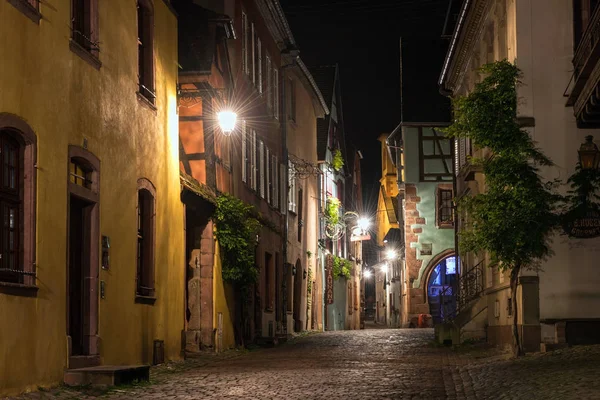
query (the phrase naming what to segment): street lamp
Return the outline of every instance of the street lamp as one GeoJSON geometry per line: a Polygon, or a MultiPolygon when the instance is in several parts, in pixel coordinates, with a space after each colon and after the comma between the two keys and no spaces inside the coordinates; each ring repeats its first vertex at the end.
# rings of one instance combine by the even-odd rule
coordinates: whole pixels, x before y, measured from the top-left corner
{"type": "Polygon", "coordinates": [[[364,217],[360,217],[357,221],[357,225],[361,231],[362,233],[367,232],[370,226],[370,222],[368,218],[364,217]]]}
{"type": "Polygon", "coordinates": [[[232,133],[235,128],[236,123],[237,119],[237,115],[235,112],[228,110],[224,110],[217,113],[217,118],[222,131],[227,137],[232,133]]]}
{"type": "Polygon", "coordinates": [[[365,270],[363,274],[364,278],[368,279],[369,278],[373,275],[372,274],[371,270],[365,270]]]}
{"type": "Polygon", "coordinates": [[[586,142],[581,145],[579,151],[578,149],[579,161],[582,169],[586,170],[591,169],[597,169],[600,161],[600,152],[597,146],[593,141],[593,136],[589,135],[590,136],[586,136],[586,142]]]}
{"type": "Polygon", "coordinates": [[[388,249],[386,253],[386,258],[390,260],[392,260],[396,258],[397,254],[395,250],[391,249],[388,249]]]}

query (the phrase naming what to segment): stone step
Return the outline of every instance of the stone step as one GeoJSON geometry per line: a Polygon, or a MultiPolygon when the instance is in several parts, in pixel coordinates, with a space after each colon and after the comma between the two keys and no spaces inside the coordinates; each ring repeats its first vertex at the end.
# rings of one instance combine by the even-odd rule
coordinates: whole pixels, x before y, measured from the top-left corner
{"type": "Polygon", "coordinates": [[[93,385],[114,386],[126,384],[138,381],[149,381],[149,371],[150,367],[146,365],[118,366],[105,365],[92,367],[65,370],[64,375],[64,383],[69,386],[93,385]]]}

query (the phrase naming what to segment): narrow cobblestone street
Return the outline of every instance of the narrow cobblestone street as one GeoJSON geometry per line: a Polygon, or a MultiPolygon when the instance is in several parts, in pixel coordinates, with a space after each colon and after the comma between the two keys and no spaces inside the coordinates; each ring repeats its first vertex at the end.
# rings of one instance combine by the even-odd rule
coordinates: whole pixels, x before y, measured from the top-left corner
{"type": "Polygon", "coordinates": [[[150,384],[95,391],[87,387],[78,390],[62,387],[53,390],[23,395],[17,399],[178,399],[230,398],[255,399],[526,399],[600,399],[600,385],[596,382],[600,372],[600,346],[582,346],[546,354],[535,354],[519,360],[509,360],[507,355],[493,350],[485,350],[467,346],[455,349],[443,348],[432,344],[433,330],[399,330],[370,329],[359,331],[330,332],[299,337],[280,347],[217,357],[210,357],[153,368],[150,384]]]}

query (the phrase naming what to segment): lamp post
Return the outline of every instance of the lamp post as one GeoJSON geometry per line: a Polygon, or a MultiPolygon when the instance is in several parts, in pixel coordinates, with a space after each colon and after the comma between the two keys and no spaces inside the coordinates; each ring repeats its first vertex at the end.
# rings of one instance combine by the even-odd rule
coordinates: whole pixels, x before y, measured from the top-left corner
{"type": "Polygon", "coordinates": [[[593,141],[593,136],[590,135],[585,138],[586,140],[580,147],[579,151],[578,149],[579,161],[582,169],[586,170],[593,169],[597,169],[600,161],[600,151],[597,146],[593,141]]]}
{"type": "Polygon", "coordinates": [[[234,131],[237,119],[237,114],[230,110],[222,110],[217,114],[217,118],[222,131],[224,135],[228,136],[234,131]]]}

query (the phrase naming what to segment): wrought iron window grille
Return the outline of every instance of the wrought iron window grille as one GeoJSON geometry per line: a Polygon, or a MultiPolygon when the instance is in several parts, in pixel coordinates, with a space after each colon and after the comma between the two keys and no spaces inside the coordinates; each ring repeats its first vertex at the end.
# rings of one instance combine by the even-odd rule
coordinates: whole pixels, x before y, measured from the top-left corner
{"type": "MultiPolygon", "coordinates": [[[[75,23],[75,19],[72,19],[72,24],[71,28],[72,34],[72,40],[86,50],[90,52],[100,52],[100,41],[94,41],[89,37],[84,34],[84,33],[73,27],[75,23]]],[[[90,32],[90,36],[92,36],[93,32],[90,32]]]]}

